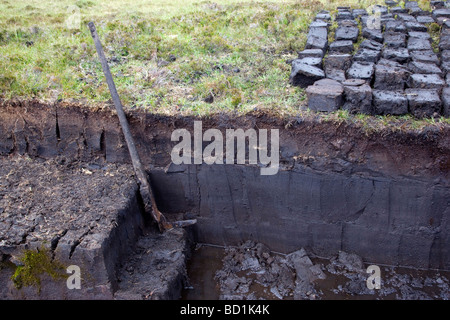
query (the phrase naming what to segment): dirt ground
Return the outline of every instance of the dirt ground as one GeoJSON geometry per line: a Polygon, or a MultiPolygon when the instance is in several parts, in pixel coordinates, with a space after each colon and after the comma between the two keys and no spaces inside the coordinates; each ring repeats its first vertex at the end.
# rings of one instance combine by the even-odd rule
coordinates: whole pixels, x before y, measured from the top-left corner
{"type": "MultiPolygon", "coordinates": [[[[369,290],[366,285],[368,265],[359,256],[342,252],[330,259],[323,259],[311,256],[303,249],[285,255],[274,253],[264,244],[247,241],[236,247],[228,247],[202,259],[202,249],[194,251],[187,275],[186,258],[190,256],[188,236],[186,230],[174,230],[161,234],[154,228],[147,226],[135,245],[129,248],[125,259],[118,261],[117,284],[111,299],[177,299],[182,288],[194,289],[201,287],[194,295],[185,294],[185,298],[198,299],[418,299],[450,299],[449,272],[424,271],[381,266],[382,277],[380,290],[369,290]],[[200,261],[200,265],[193,266],[193,260],[200,261]]],[[[74,254],[79,246],[85,248],[94,246],[95,235],[102,235],[105,239],[117,223],[117,211],[125,206],[136,186],[130,165],[84,163],[60,157],[48,161],[17,156],[8,158],[0,158],[0,250],[2,261],[20,265],[17,254],[19,248],[34,248],[44,245],[54,252],[65,237],[70,235],[70,255],[74,254]]]]}
{"type": "Polygon", "coordinates": [[[79,235],[79,241],[89,233],[107,231],[115,222],[115,216],[117,209],[123,207],[128,200],[130,191],[135,188],[132,167],[125,165],[108,164],[103,166],[94,163],[90,164],[73,161],[61,157],[46,161],[34,160],[26,156],[21,157],[0,158],[0,246],[15,246],[26,243],[49,243],[53,250],[68,231],[75,232],[79,235]]]}

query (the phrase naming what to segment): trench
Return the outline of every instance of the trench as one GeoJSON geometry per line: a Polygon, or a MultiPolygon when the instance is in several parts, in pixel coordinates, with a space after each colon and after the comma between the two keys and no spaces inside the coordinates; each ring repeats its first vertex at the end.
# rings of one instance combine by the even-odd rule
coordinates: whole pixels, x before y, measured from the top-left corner
{"type": "MultiPolygon", "coordinates": [[[[364,262],[444,272],[450,269],[450,227],[449,223],[450,203],[450,130],[448,126],[426,128],[420,132],[382,129],[368,132],[352,123],[335,123],[297,117],[283,118],[269,112],[256,111],[246,115],[218,115],[205,118],[156,115],[129,110],[128,119],[142,160],[148,171],[159,209],[171,219],[195,217],[199,222],[180,237],[190,238],[192,242],[225,247],[239,246],[248,241],[264,244],[272,251],[285,255],[304,248],[312,257],[330,258],[341,252],[348,252],[360,256],[364,262]],[[193,136],[194,121],[202,120],[203,130],[218,129],[226,137],[226,129],[279,129],[279,171],[274,175],[261,175],[261,166],[246,164],[173,164],[170,155],[175,143],[170,140],[174,129],[187,129],[193,136]]],[[[109,107],[95,108],[66,103],[51,105],[37,101],[2,101],[0,103],[0,155],[5,158],[26,155],[34,159],[46,160],[61,157],[98,165],[130,163],[127,148],[114,112],[109,107]]],[[[173,299],[185,284],[179,277],[163,297],[173,299]]],[[[147,238],[141,238],[142,243],[156,243],[161,237],[147,231],[147,238]]],[[[182,252],[187,259],[191,254],[191,250],[183,246],[170,252],[182,252]]],[[[200,258],[197,264],[188,262],[188,270],[194,270],[205,263],[200,258]]],[[[203,272],[211,275],[219,267],[219,263],[203,272]]],[[[133,257],[143,257],[138,249],[133,257]]],[[[139,297],[138,293],[122,297],[139,297]]],[[[109,260],[122,257],[112,255],[109,260]]],[[[117,271],[108,270],[109,276],[117,271]]],[[[203,141],[203,149],[209,144],[203,141]]],[[[116,240],[120,243],[120,234],[116,240]]]]}

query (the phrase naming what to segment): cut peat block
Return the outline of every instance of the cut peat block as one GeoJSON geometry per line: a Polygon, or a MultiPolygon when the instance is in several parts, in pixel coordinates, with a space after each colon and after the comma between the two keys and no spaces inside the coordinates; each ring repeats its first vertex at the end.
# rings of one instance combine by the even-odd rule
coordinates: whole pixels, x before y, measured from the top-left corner
{"type": "Polygon", "coordinates": [[[292,69],[289,81],[292,85],[297,86],[301,86],[299,87],[305,88],[312,84],[316,81],[321,79],[325,77],[325,74],[323,70],[317,67],[306,64],[305,63],[297,62],[294,60],[292,64],[292,69]]]}
{"type": "Polygon", "coordinates": [[[449,117],[450,115],[450,87],[447,87],[443,89],[442,94],[443,110],[443,114],[445,117],[449,117]]]}
{"type": "Polygon", "coordinates": [[[315,111],[326,112],[330,112],[334,111],[338,109],[342,106],[344,101],[343,96],[344,89],[342,85],[337,81],[330,79],[324,79],[314,83],[314,85],[310,86],[306,90],[308,101],[308,106],[311,110],[315,111]]]}
{"type": "Polygon", "coordinates": [[[372,114],[373,110],[372,103],[372,90],[365,80],[359,79],[350,79],[343,82],[344,88],[345,98],[345,102],[342,109],[349,111],[351,113],[355,113],[372,114]]]}
{"type": "Polygon", "coordinates": [[[373,76],[374,72],[374,66],[375,64],[370,62],[354,61],[351,66],[349,70],[347,72],[347,78],[350,79],[362,79],[367,80],[370,82],[373,76]]]}
{"type": "Polygon", "coordinates": [[[380,115],[403,115],[408,113],[408,100],[403,91],[391,91],[377,90],[373,90],[373,101],[374,113],[380,115]]]}
{"type": "Polygon", "coordinates": [[[404,67],[398,63],[394,62],[389,63],[385,63],[381,62],[375,66],[375,76],[374,89],[379,90],[384,90],[399,91],[403,90],[408,79],[411,73],[404,67]]]}
{"type": "Polygon", "coordinates": [[[427,89],[435,89],[440,90],[445,86],[445,82],[439,75],[435,74],[412,74],[409,78],[407,84],[410,88],[427,89]]]}
{"type": "Polygon", "coordinates": [[[438,90],[434,89],[406,89],[405,92],[408,100],[410,113],[414,115],[417,118],[429,118],[441,112],[442,104],[438,90]]]}

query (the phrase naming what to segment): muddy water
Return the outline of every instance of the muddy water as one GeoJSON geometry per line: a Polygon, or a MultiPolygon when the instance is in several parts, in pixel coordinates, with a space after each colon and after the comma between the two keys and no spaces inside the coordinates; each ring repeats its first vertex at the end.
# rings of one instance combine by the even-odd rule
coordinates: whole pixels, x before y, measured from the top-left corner
{"type": "MultiPolygon", "coordinates": [[[[450,272],[444,272],[419,270],[408,268],[398,268],[386,266],[381,266],[381,271],[382,285],[380,290],[375,290],[367,295],[367,291],[348,293],[348,284],[350,283],[348,275],[340,275],[332,274],[326,271],[327,278],[316,282],[315,286],[322,294],[319,299],[328,300],[394,300],[400,299],[403,300],[427,300],[432,299],[445,300],[449,300],[449,286],[450,272]]],[[[325,264],[330,262],[324,259],[313,259],[317,264],[321,261],[325,264]]],[[[366,268],[370,264],[365,264],[366,268]]]]}
{"type": "Polygon", "coordinates": [[[190,260],[188,263],[188,272],[190,283],[185,288],[182,295],[182,299],[191,300],[200,300],[209,299],[218,300],[220,294],[219,287],[214,278],[216,271],[222,268],[222,260],[224,256],[224,248],[209,246],[198,246],[194,251],[190,260]]]}
{"type": "MultiPolygon", "coordinates": [[[[182,291],[182,300],[216,300],[220,299],[221,290],[218,282],[215,277],[217,271],[219,271],[223,266],[222,260],[225,255],[225,248],[223,247],[207,245],[200,245],[195,249],[191,258],[188,264],[188,274],[190,282],[186,288],[182,291]]],[[[271,293],[268,289],[257,283],[252,283],[249,289],[259,298],[269,300],[276,299],[276,296],[271,293]]],[[[244,275],[241,271],[240,276],[244,275]]]]}
{"type": "MultiPolygon", "coordinates": [[[[311,290],[307,294],[306,299],[337,300],[373,300],[377,299],[386,300],[396,299],[405,300],[427,300],[440,299],[448,300],[450,296],[450,271],[431,271],[385,266],[380,266],[381,272],[381,290],[371,290],[367,289],[366,281],[369,276],[364,270],[370,265],[365,263],[360,271],[344,269],[336,258],[328,259],[311,257],[312,264],[320,266],[326,277],[322,279],[315,279],[311,290]]],[[[182,299],[188,300],[223,299],[229,299],[221,289],[221,285],[217,277],[217,273],[224,270],[224,263],[227,252],[226,248],[214,246],[200,245],[194,251],[192,257],[188,263],[188,274],[190,282],[183,292],[182,299]]],[[[291,293],[282,296],[274,294],[273,287],[262,284],[257,280],[259,271],[255,273],[240,271],[234,275],[242,279],[246,279],[248,288],[238,299],[258,299],[273,300],[280,299],[289,300],[293,299],[295,294],[291,293]]],[[[280,257],[286,257],[283,255],[270,253],[280,257]]],[[[238,286],[235,291],[240,291],[238,286]]]]}

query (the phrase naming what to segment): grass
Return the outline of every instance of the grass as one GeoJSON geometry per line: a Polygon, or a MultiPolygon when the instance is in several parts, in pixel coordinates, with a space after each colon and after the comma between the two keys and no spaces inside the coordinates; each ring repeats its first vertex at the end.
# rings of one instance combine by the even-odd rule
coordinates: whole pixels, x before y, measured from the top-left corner
{"type": "MultiPolygon", "coordinates": [[[[349,5],[355,8],[365,8],[376,3],[383,4],[383,0],[286,0],[282,1],[226,0],[209,1],[121,0],[108,1],[104,0],[34,0],[24,1],[0,0],[0,97],[7,99],[17,98],[37,98],[50,101],[58,99],[73,99],[90,104],[110,102],[110,96],[87,25],[88,21],[94,21],[105,50],[117,88],[123,103],[127,108],[140,108],[155,113],[208,115],[218,112],[246,112],[262,107],[292,115],[304,111],[306,102],[304,89],[288,85],[290,66],[285,61],[294,58],[303,49],[309,24],[319,10],[326,9],[335,12],[337,6],[349,5]]],[[[357,122],[359,117],[348,115],[343,117],[357,122]]]]}

